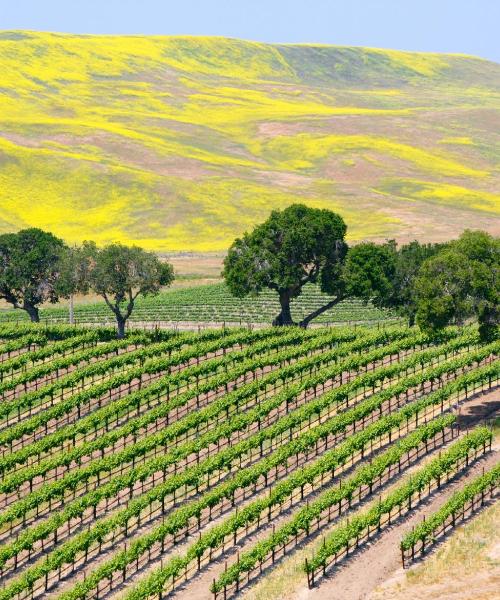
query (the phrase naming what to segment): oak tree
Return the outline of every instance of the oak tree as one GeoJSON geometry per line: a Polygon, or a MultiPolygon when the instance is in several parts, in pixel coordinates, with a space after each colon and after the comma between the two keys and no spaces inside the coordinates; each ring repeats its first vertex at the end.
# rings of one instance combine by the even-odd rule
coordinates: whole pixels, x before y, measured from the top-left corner
{"type": "Polygon", "coordinates": [[[0,297],[17,309],[26,310],[32,322],[39,322],[39,306],[46,302],[56,303],[60,298],[68,297],[68,291],[61,284],[61,268],[64,255],[67,250],[62,240],[50,233],[37,228],[29,228],[18,232],[0,235],[0,297]]]}
{"type": "Polygon", "coordinates": [[[273,322],[274,325],[294,325],[290,309],[290,302],[301,294],[303,287],[309,283],[320,283],[322,290],[330,293],[335,291],[335,273],[339,270],[347,250],[345,241],[346,225],[340,216],[328,210],[310,208],[300,204],[294,204],[281,211],[273,211],[267,220],[239,238],[233,243],[224,262],[223,276],[232,294],[238,297],[243,297],[256,294],[265,288],[273,290],[278,294],[281,310],[273,322]]]}
{"type": "Polygon", "coordinates": [[[465,231],[459,239],[448,244],[445,249],[432,258],[424,262],[415,281],[415,291],[417,303],[417,322],[425,330],[435,330],[452,323],[460,324],[471,318],[476,318],[479,324],[479,329],[482,339],[487,340],[496,336],[500,317],[500,240],[484,232],[478,231],[465,231]]]}
{"type": "Polygon", "coordinates": [[[99,249],[93,242],[87,242],[80,248],[75,250],[77,270],[75,284],[78,290],[86,293],[89,289],[102,297],[116,318],[118,338],[123,338],[125,334],[125,325],[133,311],[137,297],[157,294],[162,286],[170,285],[174,278],[173,268],[169,263],[160,261],[156,255],[134,246],[130,247],[120,244],[112,244],[99,249]]]}

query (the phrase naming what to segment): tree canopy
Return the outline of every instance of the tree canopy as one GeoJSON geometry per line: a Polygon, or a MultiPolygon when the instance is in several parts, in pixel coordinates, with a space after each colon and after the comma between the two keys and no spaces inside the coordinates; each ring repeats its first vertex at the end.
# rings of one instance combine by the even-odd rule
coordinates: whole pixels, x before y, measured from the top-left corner
{"type": "Polygon", "coordinates": [[[29,228],[18,232],[0,235],[0,297],[17,309],[25,310],[33,322],[39,322],[39,305],[45,302],[55,303],[62,297],[67,297],[68,291],[62,284],[61,269],[66,249],[63,242],[52,234],[37,228],[29,228]]]}
{"type": "Polygon", "coordinates": [[[266,287],[277,292],[282,310],[273,322],[277,325],[289,325],[293,323],[290,311],[290,301],[299,296],[304,285],[308,283],[320,283],[322,290],[330,293],[335,292],[336,278],[331,276],[338,271],[347,251],[347,246],[344,239],[347,228],[342,218],[331,211],[311,208],[295,203],[282,211],[273,211],[267,220],[233,243],[224,262],[223,275],[230,290],[235,296],[241,297],[257,293],[266,287]]]}
{"type": "Polygon", "coordinates": [[[393,250],[391,245],[361,244],[349,250],[345,241],[346,227],[342,217],[331,211],[310,208],[296,203],[281,211],[273,211],[268,220],[233,243],[224,264],[223,275],[231,292],[238,297],[256,294],[264,288],[276,290],[282,309],[272,324],[279,325],[292,325],[293,321],[290,310],[290,301],[299,296],[306,283],[318,283],[322,291],[332,295],[333,299],[304,318],[299,324],[305,327],[315,318],[348,297],[355,296],[367,301],[380,299],[389,293],[394,269],[393,250]]]}
{"type": "Polygon", "coordinates": [[[145,296],[158,293],[161,286],[169,285],[174,279],[173,267],[168,263],[160,261],[156,255],[137,247],[129,247],[119,244],[112,244],[99,249],[93,242],[87,242],[80,248],[74,250],[73,264],[75,268],[74,285],[80,291],[85,293],[91,290],[102,297],[115,316],[117,323],[118,337],[124,337],[126,321],[132,314],[138,295],[145,296]]]}
{"type": "Polygon", "coordinates": [[[391,289],[380,300],[379,304],[386,308],[394,309],[400,315],[407,319],[410,326],[415,324],[417,308],[415,292],[415,280],[423,263],[444,248],[447,244],[423,244],[417,241],[413,241],[398,248],[395,241],[391,240],[386,246],[393,251],[393,271],[391,275],[391,289]]]}
{"type": "Polygon", "coordinates": [[[465,231],[459,239],[450,243],[433,257],[424,262],[415,281],[415,291],[417,306],[417,322],[421,328],[429,330],[439,329],[453,322],[462,323],[469,318],[477,318],[481,335],[484,340],[496,336],[499,322],[500,284],[499,280],[500,258],[500,240],[482,231],[465,231]]]}
{"type": "MultiPolygon", "coordinates": [[[[341,216],[331,211],[294,204],[281,211],[273,211],[266,221],[234,241],[224,262],[223,275],[232,294],[239,297],[257,294],[265,288],[276,291],[280,304],[280,312],[273,321],[273,325],[293,325],[290,302],[301,294],[305,284],[315,284],[332,297],[325,304],[304,317],[298,324],[305,327],[315,318],[345,299],[356,298],[383,307],[395,309],[425,330],[434,331],[453,323],[460,324],[470,319],[477,319],[482,339],[497,337],[500,318],[500,240],[482,231],[466,231],[456,240],[440,244],[422,244],[415,241],[400,247],[392,240],[382,244],[364,242],[349,248],[345,240],[347,228],[341,216]]],[[[45,302],[55,302],[76,292],[87,293],[91,290],[102,297],[116,318],[119,337],[123,337],[126,323],[133,311],[137,297],[158,293],[161,287],[170,284],[174,277],[172,266],[142,248],[113,244],[99,249],[93,241],[71,249],[54,235],[36,228],[0,235],[0,298],[28,313],[32,321],[39,321],[39,305],[45,302]]]]}

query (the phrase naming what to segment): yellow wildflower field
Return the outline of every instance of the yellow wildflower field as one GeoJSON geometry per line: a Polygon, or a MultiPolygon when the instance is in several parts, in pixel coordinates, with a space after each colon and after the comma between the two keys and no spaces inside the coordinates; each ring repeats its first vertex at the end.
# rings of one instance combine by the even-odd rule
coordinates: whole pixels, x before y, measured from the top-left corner
{"type": "Polygon", "coordinates": [[[234,238],[267,216],[269,212],[297,201],[334,210],[345,216],[351,240],[455,235],[460,228],[475,226],[495,230],[499,227],[500,145],[494,134],[500,108],[500,65],[472,57],[318,45],[275,45],[216,37],[96,36],[0,31],[0,232],[36,225],[54,232],[73,244],[92,237],[101,245],[115,240],[160,251],[224,251],[234,238]],[[429,201],[440,207],[439,214],[428,212],[429,201]]]}

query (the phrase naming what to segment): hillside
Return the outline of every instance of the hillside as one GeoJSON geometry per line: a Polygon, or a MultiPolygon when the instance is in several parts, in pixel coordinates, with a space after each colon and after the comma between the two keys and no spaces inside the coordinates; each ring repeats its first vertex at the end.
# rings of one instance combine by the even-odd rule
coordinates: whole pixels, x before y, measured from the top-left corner
{"type": "Polygon", "coordinates": [[[416,237],[447,238],[467,227],[481,227],[500,234],[500,65],[470,56],[411,53],[373,49],[312,45],[272,45],[221,38],[64,35],[28,32],[2,32],[0,36],[0,232],[37,224],[74,243],[90,237],[100,242],[122,241],[161,251],[223,251],[236,235],[267,216],[269,210],[299,201],[340,211],[348,223],[351,239],[395,237],[406,239],[416,237]]]}

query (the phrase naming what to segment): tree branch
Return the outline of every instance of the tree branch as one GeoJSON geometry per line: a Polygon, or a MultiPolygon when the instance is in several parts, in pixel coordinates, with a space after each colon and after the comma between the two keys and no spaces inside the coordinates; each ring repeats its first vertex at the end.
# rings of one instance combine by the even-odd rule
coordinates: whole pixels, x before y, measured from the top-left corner
{"type": "Polygon", "coordinates": [[[111,303],[107,296],[107,295],[104,291],[102,295],[106,303],[111,310],[115,315],[117,317],[122,318],[121,311],[120,313],[119,307],[111,303]]]}
{"type": "Polygon", "coordinates": [[[7,291],[3,292],[0,292],[0,298],[2,298],[7,302],[11,304],[12,304],[15,309],[22,309],[22,308],[19,304],[17,298],[11,293],[7,291]]]}
{"type": "Polygon", "coordinates": [[[108,298],[106,293],[104,292],[103,291],[102,296],[104,299],[109,308],[114,312],[114,305],[112,305],[108,298]]]}
{"type": "Polygon", "coordinates": [[[311,321],[346,298],[342,296],[338,296],[338,297],[319,308],[314,311],[304,318],[299,324],[300,327],[306,328],[311,321]]]}
{"type": "Polygon", "coordinates": [[[125,320],[129,318],[133,310],[134,306],[135,300],[139,294],[140,290],[134,295],[131,289],[128,292],[129,300],[124,318],[125,318],[125,320]]]}

